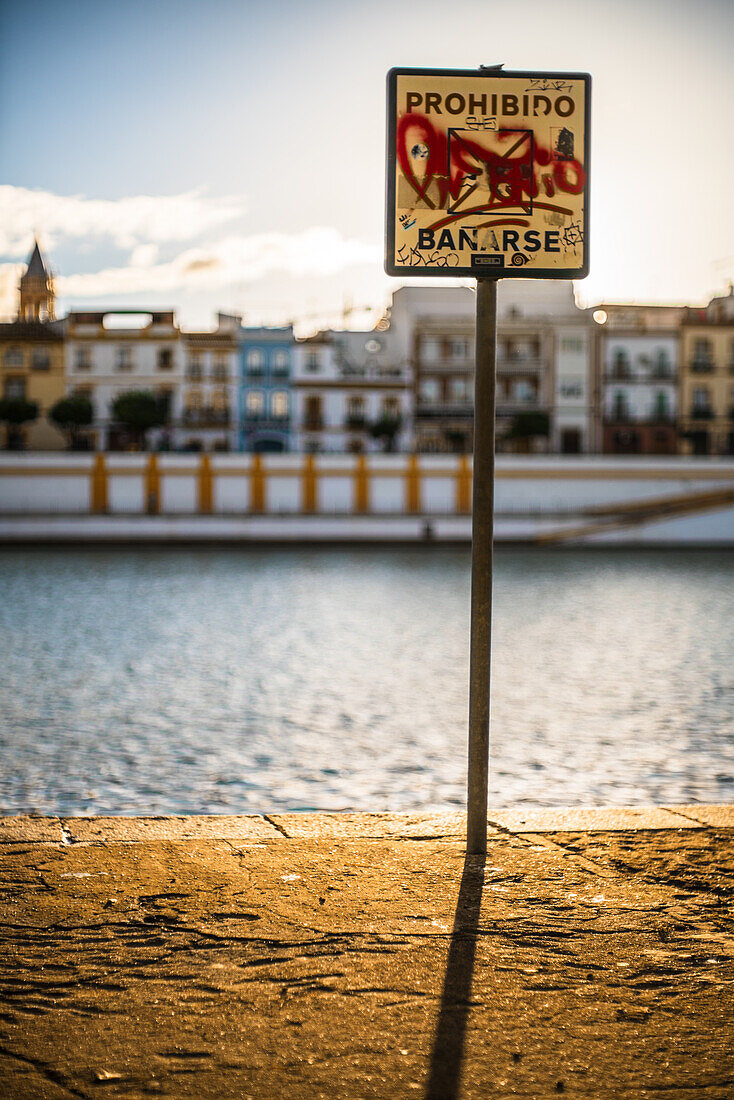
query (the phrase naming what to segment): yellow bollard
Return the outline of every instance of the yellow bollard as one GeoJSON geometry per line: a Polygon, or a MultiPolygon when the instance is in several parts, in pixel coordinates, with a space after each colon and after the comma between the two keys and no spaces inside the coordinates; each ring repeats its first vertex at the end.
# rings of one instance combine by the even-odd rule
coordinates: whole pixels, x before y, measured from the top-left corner
{"type": "Polygon", "coordinates": [[[261,456],[258,454],[253,454],[250,469],[250,511],[254,513],[261,513],[265,511],[265,482],[261,456]]]}
{"type": "Polygon", "coordinates": [[[316,472],[314,458],[311,454],[304,457],[304,463],[302,471],[302,512],[311,514],[316,512],[317,494],[316,472]]]}
{"type": "Polygon", "coordinates": [[[459,460],[459,464],[456,476],[456,512],[460,514],[469,514],[471,511],[471,499],[472,477],[468,459],[466,455],[462,455],[459,460]]]}
{"type": "Polygon", "coordinates": [[[210,458],[207,454],[202,454],[200,463],[198,481],[198,509],[200,514],[211,514],[213,510],[213,477],[210,458]]]}
{"type": "Polygon", "coordinates": [[[107,472],[104,453],[100,453],[96,455],[91,474],[90,485],[90,511],[94,514],[105,514],[108,510],[108,483],[107,472]]]}
{"type": "Polygon", "coordinates": [[[366,459],[364,455],[357,456],[354,478],[354,511],[358,514],[364,514],[369,512],[369,483],[367,463],[366,459]]]}
{"type": "Polygon", "coordinates": [[[160,473],[156,454],[151,453],[146,466],[144,478],[144,503],[146,512],[151,515],[158,514],[160,510],[160,473]]]}
{"type": "Polygon", "coordinates": [[[406,511],[410,514],[415,514],[420,513],[420,498],[421,496],[420,473],[417,456],[414,454],[409,456],[406,477],[406,511]]]}

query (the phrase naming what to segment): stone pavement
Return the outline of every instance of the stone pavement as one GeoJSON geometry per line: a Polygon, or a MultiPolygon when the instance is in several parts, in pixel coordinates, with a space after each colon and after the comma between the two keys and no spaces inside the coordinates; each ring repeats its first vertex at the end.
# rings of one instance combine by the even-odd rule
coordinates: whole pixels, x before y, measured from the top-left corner
{"type": "Polygon", "coordinates": [[[486,859],[463,856],[463,815],[360,814],[247,817],[0,819],[0,1097],[16,1100],[150,1096],[268,1100],[395,1098],[593,1097],[734,1098],[734,807],[684,806],[646,809],[503,811],[493,813],[486,859]]]}

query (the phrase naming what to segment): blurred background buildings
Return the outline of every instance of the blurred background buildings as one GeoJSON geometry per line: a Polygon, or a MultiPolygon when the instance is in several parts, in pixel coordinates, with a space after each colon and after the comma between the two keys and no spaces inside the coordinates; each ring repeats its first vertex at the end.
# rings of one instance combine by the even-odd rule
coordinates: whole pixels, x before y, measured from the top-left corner
{"type": "MultiPolygon", "coordinates": [[[[16,320],[0,325],[0,416],[3,446],[15,450],[123,450],[341,453],[404,452],[469,454],[472,448],[475,293],[467,287],[400,287],[383,317],[369,331],[329,330],[298,340],[291,328],[248,327],[238,314],[219,313],[214,331],[182,331],[172,309],[76,310],[56,319],[53,278],[37,242],[19,284],[16,320]]],[[[539,454],[734,454],[734,292],[711,300],[705,308],[625,304],[578,308],[570,282],[506,280],[500,284],[497,393],[498,451],[539,454]]]]}

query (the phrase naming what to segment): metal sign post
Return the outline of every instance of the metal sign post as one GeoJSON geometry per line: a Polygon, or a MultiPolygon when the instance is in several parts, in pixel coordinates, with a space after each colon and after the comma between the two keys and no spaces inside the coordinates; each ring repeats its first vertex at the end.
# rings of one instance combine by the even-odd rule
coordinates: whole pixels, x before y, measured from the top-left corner
{"type": "Polygon", "coordinates": [[[473,468],[471,611],[470,646],[470,691],[467,810],[467,851],[471,854],[486,853],[489,750],[491,631],[493,568],[493,540],[497,302],[497,278],[477,279],[473,468]]]}
{"type": "Polygon", "coordinates": [[[469,854],[486,852],[489,738],[497,308],[497,281],[501,278],[582,279],[588,272],[590,105],[591,77],[583,72],[503,71],[502,65],[470,70],[393,68],[387,78],[387,185],[385,270],[390,276],[467,277],[477,278],[473,496],[471,627],[467,845],[469,854]]]}

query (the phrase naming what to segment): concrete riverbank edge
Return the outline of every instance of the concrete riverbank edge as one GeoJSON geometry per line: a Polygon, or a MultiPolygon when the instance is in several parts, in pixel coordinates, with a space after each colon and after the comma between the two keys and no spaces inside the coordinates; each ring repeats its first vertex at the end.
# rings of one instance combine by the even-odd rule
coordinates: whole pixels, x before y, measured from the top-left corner
{"type": "MultiPolygon", "coordinates": [[[[189,545],[256,546],[261,545],[366,546],[377,545],[410,546],[425,545],[468,546],[471,541],[471,517],[431,514],[415,515],[350,516],[344,515],[160,516],[130,515],[0,515],[0,547],[33,545],[48,546],[111,546],[126,545],[166,546],[189,545]]],[[[578,516],[530,515],[495,516],[495,542],[509,545],[572,546],[608,548],[676,548],[729,549],[734,547],[734,507],[689,516],[641,519],[622,527],[578,516]]]]}
{"type": "Polygon", "coordinates": [[[734,1097],[734,805],[695,805],[626,808],[506,809],[490,812],[487,857],[464,857],[462,813],[289,814],[201,817],[4,817],[0,824],[0,1095],[22,1099],[115,1096],[298,1098],[466,1098],[558,1096],[687,1098],[734,1097]]]}

